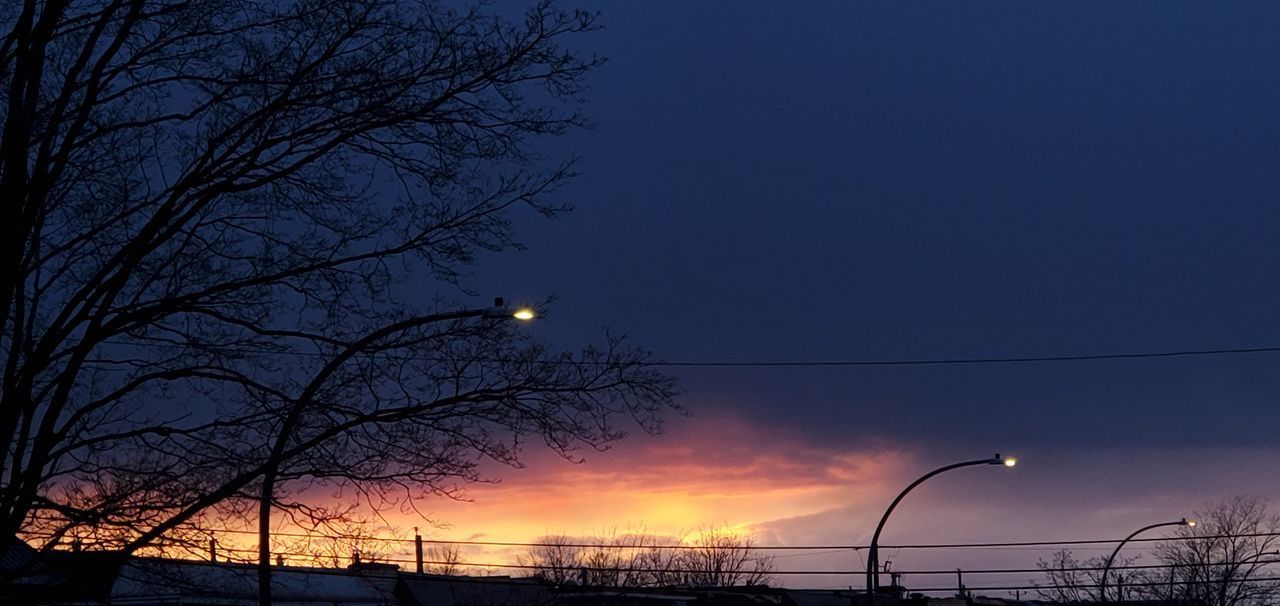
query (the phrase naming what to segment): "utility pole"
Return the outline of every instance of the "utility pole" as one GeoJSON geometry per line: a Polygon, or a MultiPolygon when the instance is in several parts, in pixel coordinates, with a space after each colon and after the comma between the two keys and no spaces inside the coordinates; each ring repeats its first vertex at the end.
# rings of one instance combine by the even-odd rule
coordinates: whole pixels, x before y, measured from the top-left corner
{"type": "Polygon", "coordinates": [[[424,574],[424,568],[423,545],[422,538],[418,531],[418,527],[415,527],[415,540],[416,554],[417,574],[421,575],[424,574]]]}

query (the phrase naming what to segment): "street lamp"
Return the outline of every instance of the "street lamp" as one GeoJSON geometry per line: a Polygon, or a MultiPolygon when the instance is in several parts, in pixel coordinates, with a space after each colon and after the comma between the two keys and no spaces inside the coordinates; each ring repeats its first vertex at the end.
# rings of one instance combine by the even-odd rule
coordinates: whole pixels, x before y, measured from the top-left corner
{"type": "Polygon", "coordinates": [[[259,543],[258,557],[259,606],[271,606],[270,516],[274,488],[285,447],[307,406],[328,379],[342,366],[370,346],[393,335],[437,323],[467,319],[512,319],[522,321],[533,320],[537,315],[532,308],[524,307],[513,309],[507,306],[503,298],[497,297],[492,307],[465,309],[413,317],[384,326],[348,345],[327,362],[311,379],[285,416],[270,452],[260,489],[258,524],[259,543]]]}
{"type": "Polygon", "coordinates": [[[1014,467],[1018,460],[1013,457],[1003,457],[998,453],[992,458],[955,463],[933,470],[908,485],[893,501],[884,513],[877,526],[869,546],[866,583],[869,603],[874,600],[874,594],[878,588],[878,576],[879,570],[878,553],[878,539],[890,515],[902,499],[914,488],[925,481],[935,476],[948,471],[964,467],[983,465],[1002,465],[1006,467],[1014,467]]]}
{"type": "Polygon", "coordinates": [[[1152,529],[1169,526],[1181,526],[1194,527],[1197,523],[1193,520],[1188,520],[1184,517],[1177,521],[1158,523],[1143,527],[1133,532],[1118,544],[1108,558],[1102,572],[1099,584],[1099,601],[1104,604],[1107,603],[1106,590],[1107,579],[1109,571],[1113,564],[1115,558],[1124,545],[1139,534],[1152,529]]]}
{"type": "Polygon", "coordinates": [[[533,308],[526,306],[514,308],[507,306],[503,297],[495,297],[493,307],[459,311],[449,315],[460,318],[471,317],[498,318],[512,318],[523,321],[529,321],[537,318],[537,313],[533,308]]]}

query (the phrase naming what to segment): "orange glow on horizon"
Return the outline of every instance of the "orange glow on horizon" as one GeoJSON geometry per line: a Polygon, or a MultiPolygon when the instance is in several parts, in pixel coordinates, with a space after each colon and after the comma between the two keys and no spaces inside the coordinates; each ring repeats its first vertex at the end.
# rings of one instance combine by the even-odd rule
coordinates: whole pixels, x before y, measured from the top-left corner
{"type": "MultiPolygon", "coordinates": [[[[547,537],[604,538],[640,533],[668,543],[695,543],[708,532],[726,533],[764,544],[787,540],[768,525],[803,523],[808,518],[854,507],[859,512],[880,511],[882,498],[913,466],[911,457],[899,450],[847,451],[813,446],[798,438],[730,419],[699,419],[702,423],[681,429],[679,435],[635,436],[619,443],[610,452],[592,453],[584,464],[572,464],[545,450],[529,450],[522,469],[496,468],[488,471],[501,482],[465,485],[465,501],[434,497],[416,502],[417,511],[403,506],[368,517],[381,521],[360,531],[388,541],[332,540],[320,535],[308,537],[289,536],[304,531],[288,523],[287,516],[277,513],[273,520],[272,552],[284,554],[286,564],[345,566],[356,548],[368,558],[396,563],[405,569],[412,569],[414,527],[428,540],[535,543],[547,537]]],[[[217,533],[219,560],[254,561],[258,539],[251,525],[237,524],[233,532],[217,533]]],[[[461,550],[464,561],[514,563],[526,551],[516,546],[466,545],[461,550]]],[[[339,506],[348,499],[316,489],[300,501],[339,506]]],[[[439,547],[428,543],[427,561],[439,547]]],[[[478,571],[499,574],[503,569],[485,569],[478,571]]],[[[850,523],[850,538],[859,525],[850,523]]],[[[200,557],[199,544],[190,556],[200,557]]]]}
{"type": "MultiPolygon", "coordinates": [[[[898,450],[853,452],[819,448],[732,419],[699,423],[700,431],[684,430],[685,435],[638,436],[625,440],[610,452],[594,454],[582,465],[571,464],[543,452],[531,452],[525,470],[498,469],[502,483],[467,486],[467,501],[440,500],[429,503],[428,517],[445,525],[429,534],[436,538],[452,540],[475,539],[521,542],[554,535],[577,537],[637,532],[672,538],[690,537],[709,529],[753,536],[762,524],[851,507],[879,510],[881,496],[911,465],[910,457],[898,450]]],[[[398,526],[422,526],[421,520],[408,514],[391,518],[398,526]]]]}

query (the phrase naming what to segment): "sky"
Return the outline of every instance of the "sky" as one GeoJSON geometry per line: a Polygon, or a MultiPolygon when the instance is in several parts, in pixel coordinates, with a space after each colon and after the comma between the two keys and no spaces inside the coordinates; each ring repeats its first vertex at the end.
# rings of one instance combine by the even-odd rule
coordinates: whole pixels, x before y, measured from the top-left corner
{"type": "MultiPolygon", "coordinates": [[[[529,329],[566,346],[600,340],[606,327],[668,361],[796,361],[1005,357],[1280,346],[1280,250],[1276,248],[1280,147],[1280,4],[1252,3],[653,2],[596,4],[604,29],[576,42],[608,62],[590,76],[585,113],[596,126],[545,144],[547,158],[580,157],[579,176],[560,192],[577,210],[553,221],[519,217],[524,252],[493,254],[476,265],[467,287],[520,302],[556,297],[550,316],[529,329]]],[[[930,481],[898,508],[883,543],[1112,538],[1234,495],[1280,496],[1275,483],[1280,353],[1207,357],[995,365],[787,368],[677,368],[689,416],[673,416],[661,436],[636,435],[578,465],[532,450],[523,469],[494,470],[503,483],[472,488],[470,502],[437,504],[431,537],[525,540],[548,534],[586,535],[620,527],[673,535],[714,524],[744,529],[769,546],[865,544],[880,513],[899,489],[933,466],[1000,453],[1017,453],[1019,467],[964,469],[930,481]]],[[[1033,565],[1040,552],[902,551],[889,554],[897,569],[1033,565]]],[[[777,561],[779,569],[858,569],[861,554],[840,553],[777,561]]],[[[839,587],[861,582],[837,577],[795,579],[794,585],[839,587]]]]}

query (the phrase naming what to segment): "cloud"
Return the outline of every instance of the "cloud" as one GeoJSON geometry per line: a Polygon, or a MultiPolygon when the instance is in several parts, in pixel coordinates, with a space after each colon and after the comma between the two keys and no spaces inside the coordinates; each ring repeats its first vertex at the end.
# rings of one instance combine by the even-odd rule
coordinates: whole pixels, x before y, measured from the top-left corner
{"type": "MultiPolygon", "coordinates": [[[[470,486],[466,502],[435,499],[423,503],[425,512],[448,526],[423,532],[428,538],[524,542],[551,535],[586,537],[636,532],[676,538],[709,526],[726,526],[752,534],[758,545],[865,545],[886,505],[913,479],[942,464],[990,453],[988,445],[878,442],[851,449],[813,443],[794,431],[721,413],[678,419],[665,435],[629,437],[607,453],[593,453],[581,464],[572,464],[544,450],[529,451],[524,469],[500,469],[501,483],[470,486]]],[[[947,473],[921,485],[897,508],[881,540],[887,546],[909,544],[1119,538],[1141,525],[1188,515],[1203,503],[1241,494],[1278,498],[1280,494],[1257,481],[1280,464],[1280,449],[1219,448],[1211,449],[1053,449],[1029,447],[1020,450],[1018,467],[981,466],[947,473]]],[[[881,559],[893,561],[896,570],[953,570],[980,567],[1029,568],[1056,549],[886,549],[881,559]]],[[[778,552],[777,569],[858,571],[866,563],[862,551],[842,550],[819,553],[778,552]]],[[[520,548],[471,546],[463,549],[469,561],[513,562],[520,548]]],[[[853,575],[781,577],[791,586],[834,587],[860,583],[853,575]]],[[[418,517],[388,516],[399,527],[425,526],[418,517]]],[[[907,581],[916,588],[940,581],[923,575],[907,581]]],[[[1081,557],[1096,555],[1106,547],[1075,547],[1081,557]]],[[[1005,581],[1026,583],[1026,575],[1005,581]]]]}
{"type": "Polygon", "coordinates": [[[448,535],[480,533],[519,540],[550,534],[584,535],[608,530],[644,528],[648,532],[673,535],[709,526],[749,528],[770,520],[811,514],[853,504],[866,504],[912,466],[912,455],[904,449],[882,447],[866,450],[840,450],[808,444],[800,436],[752,424],[730,415],[706,415],[684,420],[664,435],[630,437],[608,452],[594,454],[578,465],[541,452],[531,452],[524,469],[504,471],[501,483],[474,486],[468,489],[469,502],[433,502],[432,516],[449,524],[448,535]]]}

